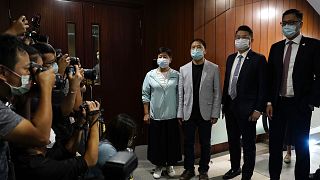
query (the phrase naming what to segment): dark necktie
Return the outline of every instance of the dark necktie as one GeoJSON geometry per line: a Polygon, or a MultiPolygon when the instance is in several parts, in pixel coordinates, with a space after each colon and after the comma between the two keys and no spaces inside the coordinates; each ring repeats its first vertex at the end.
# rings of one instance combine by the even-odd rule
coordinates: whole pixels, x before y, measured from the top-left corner
{"type": "Polygon", "coordinates": [[[288,72],[289,68],[290,60],[292,49],[292,44],[295,42],[291,41],[289,41],[287,42],[288,46],[284,59],[283,64],[282,83],[280,94],[281,96],[285,96],[287,93],[287,86],[288,72]]]}
{"type": "Polygon", "coordinates": [[[235,98],[236,98],[237,94],[236,85],[237,87],[237,82],[240,71],[241,61],[243,57],[242,55],[239,55],[238,58],[239,59],[234,72],[231,84],[230,94],[229,94],[232,100],[235,98]]]}

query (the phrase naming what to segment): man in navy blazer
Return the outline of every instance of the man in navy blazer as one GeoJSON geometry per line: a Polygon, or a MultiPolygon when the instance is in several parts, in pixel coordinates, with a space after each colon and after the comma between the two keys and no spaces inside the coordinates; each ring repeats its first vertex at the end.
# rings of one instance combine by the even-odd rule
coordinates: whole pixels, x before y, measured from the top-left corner
{"type": "Polygon", "coordinates": [[[250,27],[243,25],[237,29],[235,36],[235,45],[237,52],[230,55],[227,59],[225,76],[222,101],[223,107],[222,112],[225,114],[231,164],[231,168],[223,177],[223,179],[231,179],[237,176],[241,173],[240,163],[241,155],[241,149],[240,136],[242,136],[244,163],[242,167],[242,180],[250,180],[254,170],[256,150],[255,142],[256,136],[256,121],[258,120],[265,108],[266,86],[266,70],[267,64],[266,57],[251,50],[251,44],[253,40],[253,33],[250,27]]]}
{"type": "Polygon", "coordinates": [[[205,180],[209,178],[207,173],[209,169],[210,156],[211,144],[210,144],[212,124],[216,123],[220,115],[221,103],[221,96],[219,72],[218,65],[215,64],[209,61],[204,58],[206,45],[205,41],[201,39],[195,39],[191,44],[191,51],[192,61],[188,63],[180,68],[179,83],[179,104],[177,116],[180,122],[183,122],[184,142],[184,166],[185,170],[181,175],[180,180],[189,180],[195,175],[194,168],[194,154],[195,132],[198,127],[201,150],[201,156],[198,169],[199,173],[199,179],[205,180]]]}
{"type": "Polygon", "coordinates": [[[293,144],[295,147],[296,156],[295,175],[295,180],[305,180],[309,179],[310,164],[309,143],[308,145],[312,111],[314,106],[320,106],[320,41],[315,39],[302,36],[301,31],[303,15],[299,10],[291,9],[283,13],[281,25],[283,34],[287,38],[274,44],[273,44],[270,50],[268,62],[268,92],[266,112],[269,118],[270,131],[269,134],[269,150],[270,154],[269,161],[269,168],[270,178],[273,180],[279,180],[282,168],[282,159],[283,155],[282,151],[284,135],[287,122],[291,123],[293,144]]]}

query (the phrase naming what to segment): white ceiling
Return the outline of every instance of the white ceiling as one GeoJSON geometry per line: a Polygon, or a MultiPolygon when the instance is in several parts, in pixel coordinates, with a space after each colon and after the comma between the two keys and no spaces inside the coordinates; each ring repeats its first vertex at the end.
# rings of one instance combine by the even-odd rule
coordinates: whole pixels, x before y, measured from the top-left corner
{"type": "Polygon", "coordinates": [[[320,16],[320,0],[307,0],[311,5],[317,12],[320,16]]]}

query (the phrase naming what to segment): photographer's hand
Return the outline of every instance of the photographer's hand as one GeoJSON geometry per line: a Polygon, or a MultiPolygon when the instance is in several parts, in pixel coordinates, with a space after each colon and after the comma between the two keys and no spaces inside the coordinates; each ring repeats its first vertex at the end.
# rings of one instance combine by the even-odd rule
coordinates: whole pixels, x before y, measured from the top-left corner
{"type": "Polygon", "coordinates": [[[59,59],[58,64],[58,68],[59,66],[58,72],[59,74],[64,75],[66,67],[68,67],[70,63],[70,56],[69,58],[68,54],[65,54],[59,59]]]}
{"type": "MultiPolygon", "coordinates": [[[[96,112],[100,110],[100,103],[97,101],[86,101],[86,103],[88,106],[89,112],[96,112]]],[[[99,117],[100,113],[98,112],[99,113],[95,113],[92,115],[87,114],[87,116],[89,120],[90,126],[93,126],[96,122],[97,118],[99,117]]]]}
{"type": "Polygon", "coordinates": [[[41,72],[40,72],[35,75],[36,81],[39,85],[39,86],[42,91],[45,90],[50,90],[50,94],[51,92],[51,91],[55,84],[55,76],[54,72],[52,68],[49,68],[48,70],[41,72]]]}
{"type": "Polygon", "coordinates": [[[10,27],[6,30],[4,34],[8,34],[10,35],[17,36],[26,32],[27,29],[29,28],[28,21],[25,16],[20,16],[18,20],[13,21],[10,27]]]}
{"type": "MultiPolygon", "coordinates": [[[[98,152],[99,138],[99,134],[98,123],[96,123],[98,119],[97,118],[99,117],[99,113],[92,116],[87,115],[89,119],[90,127],[89,133],[89,138],[87,143],[87,147],[86,151],[84,155],[84,158],[86,162],[88,167],[92,167],[96,165],[98,158],[98,152]]],[[[100,103],[96,101],[88,101],[85,103],[87,103],[89,111],[89,113],[100,109],[100,103]]]]}
{"type": "MultiPolygon", "coordinates": [[[[65,116],[69,115],[72,111],[73,109],[77,110],[79,110],[74,108],[76,102],[77,94],[79,93],[80,89],[80,84],[83,79],[83,77],[81,74],[81,69],[80,71],[77,65],[75,65],[75,68],[76,72],[74,75],[71,73],[68,74],[69,86],[69,91],[67,95],[63,100],[60,107],[61,107],[61,111],[64,116],[65,116]]],[[[79,107],[80,103],[76,106],[79,107]]]]}
{"type": "Polygon", "coordinates": [[[80,84],[84,78],[83,72],[84,74],[84,72],[82,68],[78,68],[80,67],[77,65],[75,65],[75,67],[76,71],[74,75],[73,76],[70,72],[68,75],[69,82],[70,84],[70,88],[69,86],[70,91],[75,92],[79,90],[80,88],[80,84]]]}

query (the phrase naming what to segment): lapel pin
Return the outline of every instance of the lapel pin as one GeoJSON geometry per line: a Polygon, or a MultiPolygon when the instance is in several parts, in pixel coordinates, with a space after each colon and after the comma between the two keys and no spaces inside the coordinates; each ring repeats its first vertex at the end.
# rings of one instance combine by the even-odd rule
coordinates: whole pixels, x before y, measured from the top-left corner
{"type": "Polygon", "coordinates": [[[305,43],[303,43],[302,46],[305,46],[305,43]]]}

